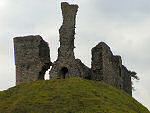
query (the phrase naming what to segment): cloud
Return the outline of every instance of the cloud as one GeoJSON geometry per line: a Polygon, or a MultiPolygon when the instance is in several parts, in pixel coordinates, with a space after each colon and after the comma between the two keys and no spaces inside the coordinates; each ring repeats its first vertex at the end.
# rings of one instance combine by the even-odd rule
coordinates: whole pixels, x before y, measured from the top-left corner
{"type": "Polygon", "coordinates": [[[127,1],[121,0],[112,0],[114,1],[106,0],[98,0],[100,1],[94,0],[94,4],[95,10],[97,10],[99,13],[100,15],[101,13],[106,16],[107,16],[112,19],[113,18],[117,20],[119,19],[121,20],[125,20],[125,21],[129,20],[133,22],[137,22],[140,21],[146,17],[144,16],[149,16],[150,10],[150,6],[149,8],[150,2],[149,0],[131,0],[133,1],[129,0],[125,0],[127,1]]]}

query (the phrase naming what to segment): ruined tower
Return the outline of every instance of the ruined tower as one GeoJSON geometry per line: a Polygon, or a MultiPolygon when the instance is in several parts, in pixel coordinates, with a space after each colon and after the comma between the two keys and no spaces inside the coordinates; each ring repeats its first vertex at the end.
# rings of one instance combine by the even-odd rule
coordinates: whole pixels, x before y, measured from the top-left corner
{"type": "Polygon", "coordinates": [[[104,81],[104,82],[113,86],[119,89],[121,89],[128,93],[128,94],[132,95],[132,89],[131,74],[135,74],[133,72],[129,71],[126,67],[122,65],[122,60],[120,56],[113,55],[113,54],[110,48],[106,43],[102,42],[99,43],[99,44],[95,46],[92,50],[92,63],[91,65],[92,75],[91,79],[93,80],[104,81]]]}
{"type": "MultiPolygon", "coordinates": [[[[78,9],[78,5],[71,5],[65,2],[62,2],[61,5],[62,12],[63,18],[63,24],[59,30],[60,38],[60,46],[58,50],[58,57],[56,61],[53,64],[52,68],[50,72],[50,78],[64,78],[72,76],[84,76],[80,74],[85,71],[82,70],[83,68],[80,68],[82,64],[79,59],[75,59],[74,52],[75,45],[74,47],[75,32],[76,16],[78,9]]],[[[86,68],[88,71],[88,69],[85,65],[84,68],[86,68]]]]}
{"type": "Polygon", "coordinates": [[[26,36],[24,37],[18,37],[14,38],[14,48],[15,56],[16,74],[16,83],[17,85],[21,83],[26,83],[31,81],[42,80],[44,79],[45,72],[49,69],[51,64],[50,59],[50,53],[48,45],[48,43],[43,40],[42,37],[38,36],[26,36]]]}
{"type": "Polygon", "coordinates": [[[92,79],[97,80],[101,80],[106,82],[104,83],[107,83],[111,85],[115,86],[119,88],[120,88],[124,87],[122,86],[122,82],[121,71],[122,61],[120,56],[114,56],[110,49],[109,45],[108,47],[104,42],[102,42],[97,45],[97,46],[92,49],[92,68],[91,68],[93,72],[93,74],[92,79]]]}

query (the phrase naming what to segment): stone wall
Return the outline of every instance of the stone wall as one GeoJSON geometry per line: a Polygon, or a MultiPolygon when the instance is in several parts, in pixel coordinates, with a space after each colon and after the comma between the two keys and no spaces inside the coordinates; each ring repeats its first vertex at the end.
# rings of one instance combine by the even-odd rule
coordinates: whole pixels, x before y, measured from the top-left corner
{"type": "Polygon", "coordinates": [[[44,79],[44,75],[46,71],[47,70],[48,70],[51,64],[50,59],[50,54],[49,48],[47,42],[46,42],[41,38],[43,37],[37,36],[26,36],[24,37],[18,37],[14,38],[14,49],[15,55],[16,73],[16,84],[24,83],[41,79],[44,79]]]}
{"type": "Polygon", "coordinates": [[[92,49],[92,61],[91,65],[92,75],[92,79],[95,80],[104,81],[106,83],[116,87],[124,90],[128,93],[132,95],[131,78],[129,71],[122,65],[122,61],[120,56],[115,56],[111,51],[109,46],[103,42],[101,42],[92,49]]]}
{"type": "MultiPolygon", "coordinates": [[[[78,5],[70,5],[67,3],[62,1],[61,6],[63,18],[63,24],[59,30],[60,38],[60,46],[58,50],[58,56],[57,60],[53,63],[52,68],[50,71],[50,77],[51,79],[58,78],[66,78],[72,76],[78,76],[83,77],[83,73],[87,71],[82,69],[87,69],[85,65],[85,68],[79,68],[81,67],[80,65],[84,66],[83,65],[83,63],[79,62],[78,61],[80,60],[76,60],[74,54],[74,48],[75,30],[76,16],[78,9],[78,5]]],[[[86,76],[85,74],[84,76],[86,76]]]]}
{"type": "Polygon", "coordinates": [[[132,87],[131,76],[132,72],[128,70],[125,66],[122,66],[122,70],[123,82],[123,90],[129,94],[132,95],[132,87]]]}

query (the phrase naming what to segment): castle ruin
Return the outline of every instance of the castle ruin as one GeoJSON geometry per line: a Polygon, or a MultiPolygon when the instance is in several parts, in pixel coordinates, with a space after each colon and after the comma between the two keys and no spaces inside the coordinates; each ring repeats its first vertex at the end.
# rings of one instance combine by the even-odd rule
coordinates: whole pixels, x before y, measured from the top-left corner
{"type": "Polygon", "coordinates": [[[15,55],[16,73],[16,84],[24,83],[32,81],[40,80],[44,80],[44,76],[46,71],[50,68],[51,63],[50,58],[50,51],[48,45],[48,43],[43,40],[41,36],[26,36],[24,37],[15,37],[14,40],[14,49],[15,55]]]}
{"type": "Polygon", "coordinates": [[[131,78],[134,73],[130,71],[124,66],[122,65],[122,61],[120,56],[115,56],[111,51],[109,46],[103,42],[101,42],[92,49],[92,55],[91,68],[88,67],[82,63],[80,59],[76,59],[74,55],[74,46],[75,32],[76,16],[78,9],[78,5],[71,5],[66,2],[62,2],[61,5],[62,12],[63,18],[63,23],[60,29],[59,28],[60,40],[60,46],[58,50],[58,57],[56,61],[52,63],[50,60],[50,51],[48,45],[48,43],[43,40],[42,37],[38,36],[32,36],[18,37],[14,38],[15,55],[16,71],[16,84],[26,83],[27,82],[39,80],[44,80],[44,76],[46,71],[51,68],[50,73],[49,71],[50,77],[50,79],[63,79],[68,78],[73,76],[77,76],[86,79],[93,80],[102,81],[115,87],[123,90],[129,94],[132,95],[132,85],[131,78]]]}

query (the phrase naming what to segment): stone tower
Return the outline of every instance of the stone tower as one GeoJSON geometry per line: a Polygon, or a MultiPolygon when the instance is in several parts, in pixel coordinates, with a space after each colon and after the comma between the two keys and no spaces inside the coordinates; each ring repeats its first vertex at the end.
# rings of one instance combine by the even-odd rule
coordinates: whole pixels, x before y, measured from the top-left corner
{"type": "Polygon", "coordinates": [[[58,57],[56,61],[53,64],[52,68],[50,72],[50,78],[65,78],[71,76],[83,76],[82,74],[86,71],[84,71],[86,67],[87,71],[89,67],[83,66],[80,65],[84,65],[79,59],[75,59],[74,52],[75,45],[74,47],[75,32],[76,16],[78,9],[78,5],[70,5],[67,3],[62,1],[61,6],[63,18],[63,24],[59,30],[60,38],[60,46],[58,50],[58,57]],[[80,68],[83,67],[85,67],[84,68],[80,68]]]}
{"type": "Polygon", "coordinates": [[[66,60],[75,59],[74,52],[74,47],[75,49],[74,43],[74,39],[75,39],[74,35],[75,35],[76,14],[78,10],[78,6],[76,5],[69,5],[69,4],[64,2],[64,3],[61,4],[62,13],[63,17],[63,24],[59,30],[60,38],[60,46],[58,50],[58,60],[62,60],[62,59],[66,61],[66,60]]]}
{"type": "Polygon", "coordinates": [[[121,73],[122,61],[120,56],[114,56],[112,52],[111,51],[109,46],[103,42],[102,42],[97,45],[97,46],[92,49],[92,64],[91,68],[93,72],[93,74],[92,79],[96,80],[100,80],[104,81],[104,82],[119,88],[120,88],[124,87],[122,85],[122,75],[121,73]]]}
{"type": "Polygon", "coordinates": [[[38,36],[26,36],[24,37],[18,37],[14,38],[14,48],[15,56],[16,74],[16,83],[17,85],[21,83],[25,83],[38,80],[43,80],[44,78],[45,72],[49,69],[51,64],[50,59],[50,53],[48,45],[48,43],[43,40],[42,37],[38,36]]]}
{"type": "Polygon", "coordinates": [[[122,60],[120,56],[113,55],[113,54],[110,48],[106,43],[102,42],[99,43],[99,44],[95,46],[92,50],[92,64],[91,68],[92,72],[92,76],[91,79],[93,80],[104,81],[104,82],[113,86],[119,89],[121,89],[128,93],[128,94],[132,95],[132,85],[131,78],[132,74],[136,74],[127,69],[126,67],[122,65],[122,60]]]}

